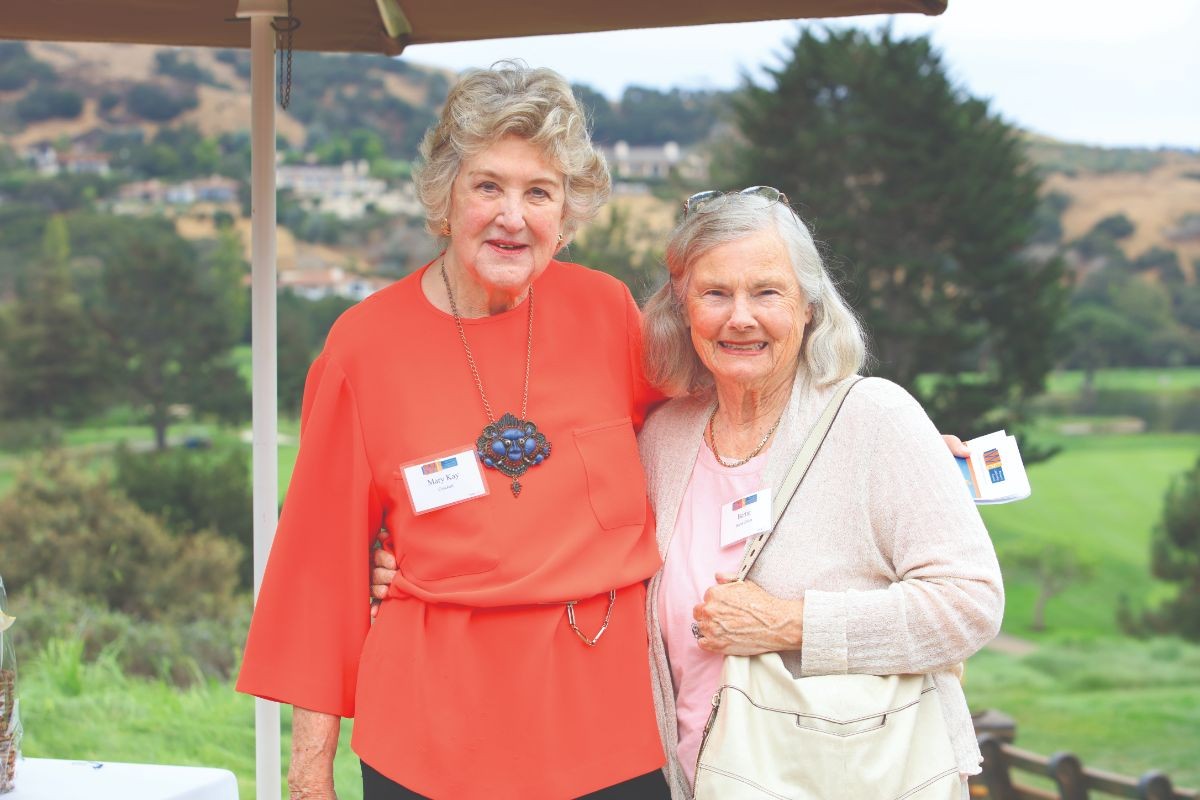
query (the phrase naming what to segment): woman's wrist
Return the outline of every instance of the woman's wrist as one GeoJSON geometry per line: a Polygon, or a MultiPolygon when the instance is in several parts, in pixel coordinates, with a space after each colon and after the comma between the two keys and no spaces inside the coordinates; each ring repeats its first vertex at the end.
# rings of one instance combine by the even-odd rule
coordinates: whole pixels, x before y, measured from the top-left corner
{"type": "Polygon", "coordinates": [[[288,786],[291,800],[335,800],[333,773],[333,767],[340,730],[340,717],[293,706],[291,758],[288,773],[288,786]]]}
{"type": "Polygon", "coordinates": [[[293,755],[288,772],[288,781],[289,800],[336,800],[335,787],[333,776],[333,758],[315,757],[311,754],[304,756],[293,755]]]}
{"type": "Polygon", "coordinates": [[[783,614],[783,622],[780,629],[782,637],[787,645],[784,649],[789,650],[802,650],[804,627],[804,600],[781,600],[784,605],[783,614]]]}

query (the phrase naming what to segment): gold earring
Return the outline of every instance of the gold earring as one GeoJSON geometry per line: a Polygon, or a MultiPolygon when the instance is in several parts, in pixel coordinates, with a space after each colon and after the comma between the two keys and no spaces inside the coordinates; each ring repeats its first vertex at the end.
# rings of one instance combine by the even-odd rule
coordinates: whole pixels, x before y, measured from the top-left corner
{"type": "Polygon", "coordinates": [[[442,222],[441,226],[439,230],[439,234],[444,237],[449,237],[451,234],[451,228],[449,223],[448,218],[444,218],[442,222]]]}
{"type": "Polygon", "coordinates": [[[557,237],[557,242],[560,246],[563,243],[564,239],[564,235],[560,232],[557,237]]]}

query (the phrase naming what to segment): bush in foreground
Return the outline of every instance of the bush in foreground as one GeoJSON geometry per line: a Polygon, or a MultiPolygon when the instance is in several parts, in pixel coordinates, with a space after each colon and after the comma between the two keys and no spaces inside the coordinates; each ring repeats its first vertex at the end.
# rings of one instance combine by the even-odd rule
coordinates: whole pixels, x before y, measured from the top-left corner
{"type": "Polygon", "coordinates": [[[248,591],[252,584],[252,562],[245,544],[252,541],[253,506],[249,459],[245,448],[227,445],[213,449],[172,448],[164,451],[135,452],[123,447],[116,452],[114,484],[143,510],[157,517],[177,536],[189,536],[208,529],[239,546],[243,553],[238,571],[240,586],[248,591]]]}
{"type": "Polygon", "coordinates": [[[109,484],[105,476],[90,476],[72,464],[63,453],[50,453],[28,464],[11,491],[0,502],[0,564],[19,625],[17,641],[24,652],[40,652],[56,639],[72,643],[86,659],[107,650],[126,671],[185,683],[204,676],[225,677],[232,672],[244,634],[250,599],[238,593],[238,567],[242,557],[242,547],[208,530],[177,536],[109,484]]]}

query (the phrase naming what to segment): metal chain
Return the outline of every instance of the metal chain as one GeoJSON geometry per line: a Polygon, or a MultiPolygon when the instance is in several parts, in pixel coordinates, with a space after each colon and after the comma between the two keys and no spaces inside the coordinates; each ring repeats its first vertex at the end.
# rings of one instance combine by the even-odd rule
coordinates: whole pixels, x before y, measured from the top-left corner
{"type": "MultiPolygon", "coordinates": [[[[470,369],[489,421],[494,424],[496,419],[483,388],[477,367],[467,340],[461,319],[445,268],[445,256],[443,255],[440,265],[440,271],[447,293],[452,314],[463,346],[465,351],[470,369]]],[[[531,367],[533,323],[533,288],[530,284],[528,302],[527,354],[520,419],[525,421],[526,415],[531,367]]]]}
{"type": "Polygon", "coordinates": [[[279,101],[282,109],[287,109],[290,104],[292,81],[293,47],[294,33],[300,26],[300,20],[292,15],[292,0],[288,0],[288,14],[283,24],[273,20],[272,25],[277,34],[277,51],[279,55],[278,80],[279,86],[279,101]]]}
{"type": "Polygon", "coordinates": [[[577,625],[574,611],[574,607],[578,601],[570,601],[566,602],[568,624],[571,628],[586,645],[594,648],[607,629],[610,623],[616,596],[616,590],[610,590],[606,614],[602,625],[594,637],[589,638],[581,631],[577,625]]]}
{"type": "Polygon", "coordinates": [[[760,453],[778,427],[782,419],[782,413],[757,446],[749,455],[742,459],[731,462],[727,462],[718,452],[714,429],[715,417],[719,406],[715,406],[708,422],[707,431],[711,449],[719,464],[724,467],[733,468],[746,464],[760,453]]]}

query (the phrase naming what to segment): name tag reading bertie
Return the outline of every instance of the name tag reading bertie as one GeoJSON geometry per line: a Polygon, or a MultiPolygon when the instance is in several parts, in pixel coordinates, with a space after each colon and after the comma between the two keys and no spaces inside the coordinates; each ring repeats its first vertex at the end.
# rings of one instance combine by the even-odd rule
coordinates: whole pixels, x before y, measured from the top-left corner
{"type": "Polygon", "coordinates": [[[770,529],[772,505],[770,488],[765,488],[721,506],[721,519],[720,543],[722,547],[727,547],[770,529]]]}
{"type": "Polygon", "coordinates": [[[489,491],[474,449],[469,447],[460,451],[429,457],[401,467],[400,471],[411,501],[414,514],[418,515],[486,495],[489,491]]]}

